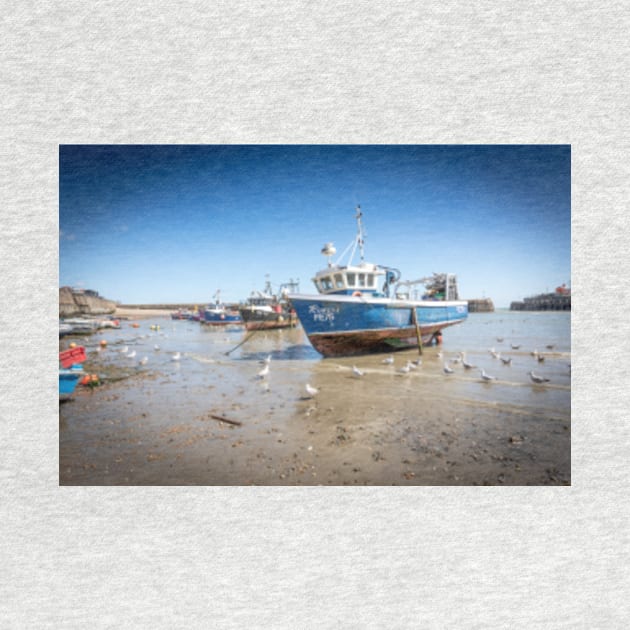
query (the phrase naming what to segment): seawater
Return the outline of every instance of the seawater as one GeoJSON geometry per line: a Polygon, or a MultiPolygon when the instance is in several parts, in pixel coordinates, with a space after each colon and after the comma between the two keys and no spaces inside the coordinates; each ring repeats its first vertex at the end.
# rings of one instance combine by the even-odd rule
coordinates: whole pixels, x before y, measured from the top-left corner
{"type": "MultiPolygon", "coordinates": [[[[325,359],[313,349],[301,328],[248,333],[243,327],[207,327],[193,321],[180,321],[157,318],[140,321],[139,328],[132,328],[130,322],[123,322],[120,330],[104,330],[82,341],[94,366],[117,366],[129,373],[151,373],[156,379],[143,382],[143,388],[154,387],[157,399],[160,391],[172,390],[165,405],[181,405],[184,399],[194,406],[196,392],[206,392],[210,384],[226,398],[231,398],[255,411],[260,391],[276,390],[287,412],[291,413],[291,402],[302,396],[307,381],[316,387],[319,376],[331,371],[348,370],[354,365],[385,377],[394,374],[396,367],[418,357],[417,349],[394,353],[395,366],[389,369],[382,364],[383,355],[325,359]],[[257,379],[264,358],[271,356],[270,376],[265,379],[257,379]],[[137,354],[132,360],[121,352],[124,346],[137,354]],[[107,341],[107,349],[97,352],[101,340],[107,341]],[[179,361],[172,361],[175,352],[182,353],[179,361]],[[139,366],[139,360],[147,356],[147,365],[139,366]],[[167,382],[157,376],[169,378],[167,382]]],[[[423,348],[423,365],[412,376],[426,376],[427,383],[417,383],[418,391],[429,396],[500,405],[532,407],[536,412],[567,416],[570,409],[571,357],[570,312],[530,312],[499,310],[492,313],[471,313],[465,322],[444,330],[442,346],[423,348]],[[465,353],[467,362],[477,365],[477,369],[464,370],[460,364],[449,362],[461,352],[465,353]],[[544,386],[533,386],[527,373],[531,370],[551,380],[544,386]],[[490,354],[491,349],[513,360],[508,367],[490,354]],[[480,381],[481,368],[497,380],[488,384],[480,381]],[[442,371],[445,361],[456,371],[447,377],[442,371]],[[541,364],[531,355],[535,350],[546,358],[541,364]]],[[[207,407],[208,401],[205,395],[198,400],[198,406],[207,407]]]]}

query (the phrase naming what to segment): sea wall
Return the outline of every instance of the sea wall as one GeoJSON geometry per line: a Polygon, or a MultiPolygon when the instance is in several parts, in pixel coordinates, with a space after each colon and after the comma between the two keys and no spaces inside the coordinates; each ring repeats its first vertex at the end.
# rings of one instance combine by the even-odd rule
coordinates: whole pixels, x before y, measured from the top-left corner
{"type": "Polygon", "coordinates": [[[524,301],[515,301],[510,304],[510,310],[527,311],[571,311],[571,294],[566,294],[550,293],[524,298],[524,301]]]}
{"type": "Polygon", "coordinates": [[[113,314],[116,309],[116,305],[114,301],[108,300],[96,295],[91,295],[84,292],[78,292],[68,287],[63,287],[59,289],[59,317],[70,317],[86,315],[98,315],[113,314]]]}
{"type": "Polygon", "coordinates": [[[483,312],[494,312],[495,308],[493,302],[490,298],[485,298],[481,299],[474,299],[468,300],[468,310],[470,313],[483,312]]]}

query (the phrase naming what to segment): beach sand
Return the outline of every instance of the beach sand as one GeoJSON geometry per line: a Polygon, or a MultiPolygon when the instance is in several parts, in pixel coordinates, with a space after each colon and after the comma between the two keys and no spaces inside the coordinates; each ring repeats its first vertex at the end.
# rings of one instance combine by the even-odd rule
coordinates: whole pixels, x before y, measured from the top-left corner
{"type": "MultiPolygon", "coordinates": [[[[319,361],[309,377],[320,391],[313,399],[295,387],[295,362],[273,363],[274,376],[266,392],[263,379],[251,378],[260,368],[259,361],[232,361],[226,357],[225,364],[195,365],[201,376],[185,375],[186,366],[174,371],[140,371],[123,380],[107,382],[93,391],[81,387],[70,402],[60,405],[60,484],[65,485],[557,485],[570,484],[570,413],[553,415],[540,408],[496,403],[494,396],[501,384],[487,385],[461,375],[459,384],[442,374],[436,357],[427,351],[422,369],[403,377],[380,364],[382,356],[362,360],[366,375],[359,380],[352,375],[353,360],[319,361]],[[466,396],[467,387],[483,393],[478,398],[466,396]],[[242,423],[238,426],[220,422],[213,415],[242,423]],[[446,396],[443,387],[457,393],[446,396]]],[[[534,395],[543,399],[554,392],[541,387],[534,395]]]]}

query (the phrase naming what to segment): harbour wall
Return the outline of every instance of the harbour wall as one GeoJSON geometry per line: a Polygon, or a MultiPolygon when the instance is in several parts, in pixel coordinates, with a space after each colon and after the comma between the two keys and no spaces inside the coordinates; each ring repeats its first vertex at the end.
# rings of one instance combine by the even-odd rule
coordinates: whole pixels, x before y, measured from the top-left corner
{"type": "Polygon", "coordinates": [[[571,294],[548,293],[525,298],[523,301],[515,301],[510,304],[510,310],[523,311],[571,311],[571,294]]]}
{"type": "Polygon", "coordinates": [[[488,312],[494,312],[495,308],[493,302],[490,298],[484,298],[480,299],[474,299],[468,300],[468,309],[469,313],[488,312]]]}
{"type": "Polygon", "coordinates": [[[59,317],[70,317],[88,315],[102,315],[113,314],[116,309],[116,302],[105,299],[92,292],[83,292],[75,290],[69,287],[61,287],[59,290],[59,317]]]}

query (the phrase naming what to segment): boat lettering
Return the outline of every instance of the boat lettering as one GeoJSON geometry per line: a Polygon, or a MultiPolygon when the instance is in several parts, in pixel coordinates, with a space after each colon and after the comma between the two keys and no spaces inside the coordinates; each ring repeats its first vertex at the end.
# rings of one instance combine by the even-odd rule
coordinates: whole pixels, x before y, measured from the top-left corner
{"type": "Polygon", "coordinates": [[[323,307],[316,305],[309,306],[309,311],[314,321],[323,322],[333,322],[335,319],[335,314],[339,313],[339,307],[323,307]]]}

